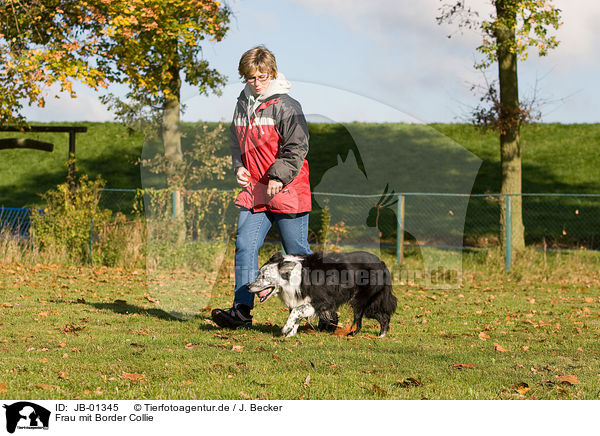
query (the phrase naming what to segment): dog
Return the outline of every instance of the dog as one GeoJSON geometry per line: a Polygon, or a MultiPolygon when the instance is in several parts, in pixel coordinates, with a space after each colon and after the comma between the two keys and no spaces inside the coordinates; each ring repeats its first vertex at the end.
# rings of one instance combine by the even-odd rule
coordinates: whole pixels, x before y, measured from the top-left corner
{"type": "Polygon", "coordinates": [[[260,269],[256,279],[247,285],[249,292],[256,294],[262,304],[273,295],[278,295],[284,305],[290,309],[290,314],[282,330],[282,334],[288,337],[294,336],[297,332],[301,318],[318,316],[323,319],[337,319],[337,308],[346,302],[352,307],[354,314],[353,326],[349,334],[353,336],[361,330],[363,317],[377,320],[380,325],[379,337],[385,336],[388,331],[391,316],[396,310],[397,300],[392,292],[391,275],[384,262],[375,255],[365,252],[358,251],[347,253],[316,253],[304,256],[294,255],[284,255],[280,252],[275,253],[260,269]]]}

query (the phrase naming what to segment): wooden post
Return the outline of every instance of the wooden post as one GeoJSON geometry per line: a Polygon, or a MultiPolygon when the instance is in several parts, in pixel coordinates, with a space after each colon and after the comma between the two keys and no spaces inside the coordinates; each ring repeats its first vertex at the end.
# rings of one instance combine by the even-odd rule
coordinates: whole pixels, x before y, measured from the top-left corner
{"type": "Polygon", "coordinates": [[[397,264],[400,265],[404,262],[404,239],[405,217],[405,195],[399,195],[397,205],[397,264]]]}

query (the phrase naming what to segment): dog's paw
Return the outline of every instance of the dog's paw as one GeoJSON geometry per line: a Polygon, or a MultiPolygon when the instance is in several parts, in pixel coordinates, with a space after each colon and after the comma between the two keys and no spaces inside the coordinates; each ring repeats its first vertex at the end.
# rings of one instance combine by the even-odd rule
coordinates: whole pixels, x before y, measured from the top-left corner
{"type": "Polygon", "coordinates": [[[296,335],[298,329],[298,325],[294,325],[292,328],[285,326],[282,330],[282,335],[286,336],[287,337],[291,337],[295,335],[296,335]]]}

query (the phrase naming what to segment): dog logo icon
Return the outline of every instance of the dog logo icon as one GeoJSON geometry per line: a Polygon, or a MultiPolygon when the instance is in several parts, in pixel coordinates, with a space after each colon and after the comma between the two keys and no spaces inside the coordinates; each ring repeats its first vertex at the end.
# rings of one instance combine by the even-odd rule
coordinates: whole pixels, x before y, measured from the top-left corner
{"type": "Polygon", "coordinates": [[[14,433],[17,428],[22,429],[48,429],[51,412],[43,407],[31,402],[23,402],[25,401],[3,406],[6,410],[6,426],[8,433],[14,433]]]}

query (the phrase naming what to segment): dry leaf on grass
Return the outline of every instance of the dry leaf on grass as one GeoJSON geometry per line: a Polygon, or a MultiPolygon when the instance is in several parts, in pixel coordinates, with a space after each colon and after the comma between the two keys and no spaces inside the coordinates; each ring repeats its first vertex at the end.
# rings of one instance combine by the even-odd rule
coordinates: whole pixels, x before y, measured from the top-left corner
{"type": "Polygon", "coordinates": [[[64,325],[61,329],[61,332],[66,333],[76,333],[80,331],[88,329],[87,328],[87,326],[83,326],[72,324],[66,324],[68,325],[64,325]]]}
{"type": "Polygon", "coordinates": [[[564,376],[556,376],[556,379],[560,382],[565,383],[563,384],[573,385],[578,384],[580,383],[576,375],[568,375],[564,376]]]}
{"type": "Polygon", "coordinates": [[[377,393],[379,396],[384,397],[387,395],[387,391],[386,391],[375,384],[373,384],[372,387],[373,391],[377,393]]]}
{"type": "Polygon", "coordinates": [[[495,351],[500,352],[506,352],[507,350],[497,343],[494,343],[495,349],[495,351]]]}
{"type": "Polygon", "coordinates": [[[480,339],[485,341],[486,340],[490,338],[490,336],[484,332],[482,332],[484,331],[480,332],[478,336],[479,338],[480,339]]]}
{"type": "Polygon", "coordinates": [[[7,393],[7,384],[5,383],[0,383],[0,393],[7,393]]]}
{"type": "Polygon", "coordinates": [[[143,374],[131,373],[123,372],[121,376],[120,376],[122,379],[134,382],[138,382],[146,380],[145,379],[145,375],[143,374]]]}
{"type": "Polygon", "coordinates": [[[523,395],[531,389],[527,383],[523,382],[521,382],[514,384],[512,387],[515,391],[521,395],[523,395]]]}
{"type": "Polygon", "coordinates": [[[309,386],[311,382],[311,377],[309,373],[306,378],[303,384],[304,387],[308,387],[309,386]]]}
{"type": "Polygon", "coordinates": [[[476,365],[471,363],[467,363],[463,364],[454,364],[452,365],[453,369],[459,370],[466,369],[471,369],[476,367],[476,365]]]}
{"type": "Polygon", "coordinates": [[[416,387],[421,386],[424,384],[422,382],[417,379],[410,377],[408,377],[408,378],[400,380],[397,384],[401,386],[402,387],[416,387]]]}

